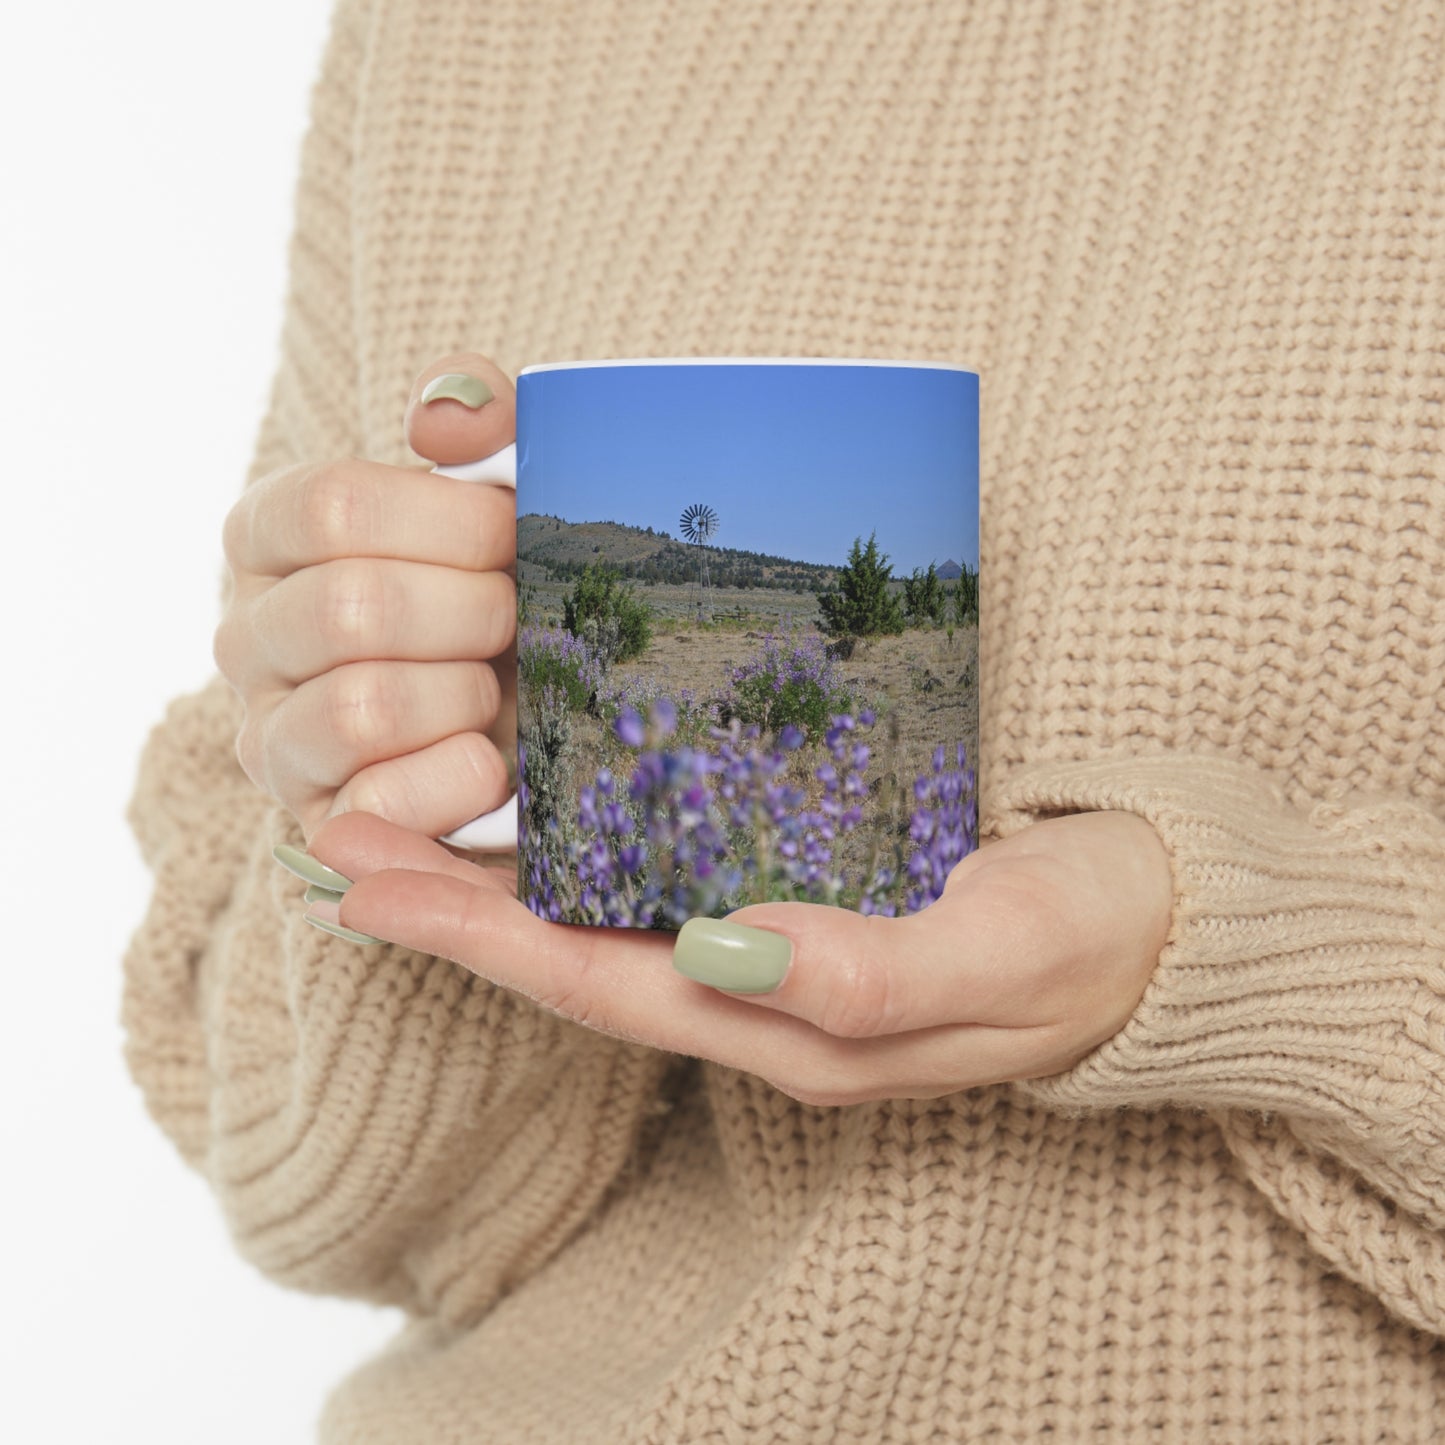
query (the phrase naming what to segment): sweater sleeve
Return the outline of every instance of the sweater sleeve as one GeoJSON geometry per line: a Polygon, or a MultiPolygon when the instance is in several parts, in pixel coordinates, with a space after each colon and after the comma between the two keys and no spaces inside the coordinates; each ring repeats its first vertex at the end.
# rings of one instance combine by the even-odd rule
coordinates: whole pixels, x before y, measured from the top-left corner
{"type": "Polygon", "coordinates": [[[1170,856],[1175,907],[1168,941],[1138,1007],[1122,1029],[1063,1074],[1017,1083],[1020,1092],[1066,1114],[1119,1107],[1173,1106],[1208,1111],[1253,1183],[1326,1261],[1416,1328],[1445,1335],[1445,819],[1409,797],[1356,797],[1295,807],[1276,780],[1251,765],[1216,756],[1168,756],[1035,765],[1010,779],[993,802],[997,833],[1005,837],[1042,818],[1093,810],[1128,810],[1152,823],[1170,856]]]}
{"type": "MultiPolygon", "coordinates": [[[[362,949],[303,925],[301,885],[271,859],[275,843],[305,846],[299,825],[249,782],[234,754],[242,708],[226,682],[218,677],[197,693],[174,700],[146,742],[127,815],[154,881],[148,909],[124,956],[121,1015],[126,1063],[154,1120],[214,1191],[239,1252],[273,1279],[299,1290],[353,1297],[465,1324],[556,1252],[636,1160],[649,1122],[666,1111],[659,1086],[673,1056],[587,1031],[479,978],[459,965],[390,946],[362,949]]],[[[349,177],[355,100],[365,56],[366,0],[343,0],[335,15],[303,150],[280,364],[250,473],[358,449],[356,344],[351,309],[349,177]]]]}

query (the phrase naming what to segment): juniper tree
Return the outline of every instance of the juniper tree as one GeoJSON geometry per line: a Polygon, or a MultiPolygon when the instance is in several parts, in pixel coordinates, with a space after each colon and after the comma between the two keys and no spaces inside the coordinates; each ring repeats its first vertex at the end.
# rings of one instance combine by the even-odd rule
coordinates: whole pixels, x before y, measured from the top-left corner
{"type": "Polygon", "coordinates": [[[948,599],[934,565],[931,561],[925,573],[917,567],[903,583],[903,607],[909,622],[916,625],[940,625],[944,620],[948,599]]]}
{"type": "Polygon", "coordinates": [[[618,571],[603,564],[589,565],[582,570],[571,593],[564,600],[564,626],[567,631],[602,648],[609,663],[626,661],[642,655],[651,641],[653,610],[629,588],[620,587],[618,571]]]}
{"type": "Polygon", "coordinates": [[[890,589],[891,575],[888,556],[879,552],[874,533],[865,546],[858,536],[852,545],[847,563],[838,575],[835,588],[819,595],[818,600],[825,630],[834,636],[895,634],[903,632],[904,620],[898,598],[890,589]]]}
{"type": "Polygon", "coordinates": [[[964,562],[961,574],[956,583],[952,593],[952,612],[954,621],[960,625],[978,623],[978,570],[971,571],[964,562]]]}

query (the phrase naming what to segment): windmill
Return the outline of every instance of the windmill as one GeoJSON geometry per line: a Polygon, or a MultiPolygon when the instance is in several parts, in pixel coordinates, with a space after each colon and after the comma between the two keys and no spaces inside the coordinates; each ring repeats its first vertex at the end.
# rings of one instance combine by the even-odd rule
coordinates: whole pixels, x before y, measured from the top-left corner
{"type": "Polygon", "coordinates": [[[703,503],[694,503],[685,508],[680,519],[680,531],[684,539],[698,548],[699,561],[697,607],[698,621],[704,620],[705,608],[710,611],[711,589],[707,558],[707,543],[715,533],[719,524],[718,513],[710,506],[703,503]]]}

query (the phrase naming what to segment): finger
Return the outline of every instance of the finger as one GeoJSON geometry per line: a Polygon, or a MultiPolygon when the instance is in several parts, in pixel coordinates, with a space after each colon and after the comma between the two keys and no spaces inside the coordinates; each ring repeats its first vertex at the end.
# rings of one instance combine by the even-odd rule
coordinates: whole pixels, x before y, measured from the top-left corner
{"type": "Polygon", "coordinates": [[[344,459],[271,473],[246,490],[226,518],[222,539],[227,559],[236,573],[279,578],[303,568],[345,557],[394,558],[474,571],[503,571],[513,564],[515,555],[515,496],[508,490],[356,458],[344,459]]]}
{"type": "Polygon", "coordinates": [[[497,712],[499,695],[495,677],[486,663],[464,662],[414,663],[370,661],[344,665],[299,686],[255,723],[249,715],[242,729],[242,750],[252,750],[264,760],[266,790],[279,799],[310,809],[321,792],[328,796],[365,768],[415,751],[460,732],[486,732],[497,712]]]}
{"type": "Polygon", "coordinates": [[[515,440],[515,389],[510,379],[492,361],[476,353],[456,352],[423,369],[414,384],[405,415],[406,439],[413,452],[438,464],[456,464],[486,458],[515,440]]]}
{"type": "Polygon", "coordinates": [[[233,610],[218,629],[215,651],[234,684],[255,689],[302,683],[346,663],[369,659],[422,662],[490,659],[509,649],[515,634],[516,593],[511,579],[503,572],[472,572],[415,562],[349,558],[302,569],[256,595],[248,605],[233,610]]]}
{"type": "Polygon", "coordinates": [[[308,853],[348,879],[359,879],[383,870],[409,870],[452,878],[468,884],[490,886],[494,881],[506,894],[515,895],[513,869],[500,863],[480,867],[476,862],[458,857],[435,839],[369,813],[355,811],[329,818],[314,832],[308,843],[308,853]]]}
{"type": "Polygon", "coordinates": [[[1015,913],[1012,900],[995,897],[987,908],[970,909],[972,867],[956,868],[944,895],[921,912],[899,918],[867,916],[839,907],[795,903],[754,905],[731,912],[725,920],[695,920],[679,936],[677,963],[694,980],[731,991],[751,1005],[792,1014],[839,1038],[864,1039],[948,1024],[1014,1025],[1032,1021],[1018,996],[1022,979],[1025,990],[1034,960],[1023,963],[1038,936],[1026,913],[1015,913]],[[772,988],[769,967],[782,971],[780,981],[772,988]]]}
{"type": "Polygon", "coordinates": [[[476,732],[459,733],[416,751],[372,765],[355,775],[337,793],[326,816],[352,811],[381,817],[399,826],[435,839],[502,805],[511,794],[507,759],[492,741],[476,732]]]}
{"type": "Polygon", "coordinates": [[[1041,1031],[951,1026],[868,1039],[839,1039],[787,1014],[756,1010],[737,997],[697,987],[670,968],[670,938],[644,930],[595,928],[542,922],[496,876],[415,870],[416,854],[408,848],[402,867],[364,874],[366,864],[382,861],[386,841],[375,834],[364,863],[336,832],[337,819],[313,842],[312,854],[340,872],[353,867],[357,880],[341,899],[336,920],[350,929],[456,962],[566,1018],[614,1037],[713,1061],[756,1074],[803,1102],[834,1106],[890,1097],[927,1098],[1052,1067],[1049,1037],[1041,1031]]]}

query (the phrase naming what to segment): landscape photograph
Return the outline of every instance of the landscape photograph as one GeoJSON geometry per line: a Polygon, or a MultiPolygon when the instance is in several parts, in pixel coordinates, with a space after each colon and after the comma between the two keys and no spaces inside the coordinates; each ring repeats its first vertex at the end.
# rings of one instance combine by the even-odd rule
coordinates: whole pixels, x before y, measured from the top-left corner
{"type": "Polygon", "coordinates": [[[807,901],[896,916],[936,900],[952,867],[977,846],[978,648],[977,375],[958,368],[926,366],[630,363],[622,366],[527,369],[518,380],[519,891],[533,912],[558,922],[667,929],[760,901],[807,901]]]}

